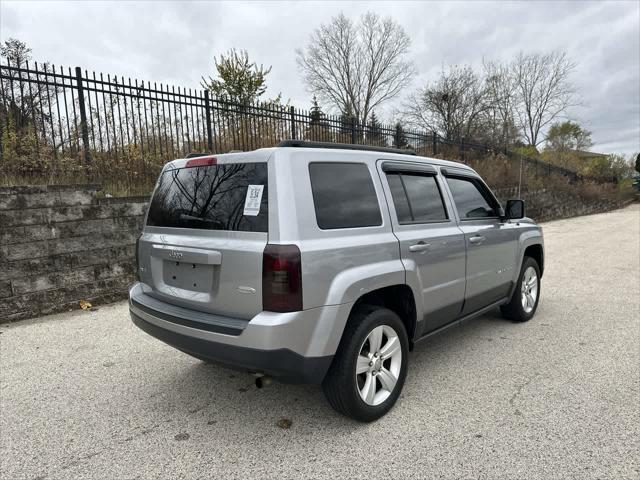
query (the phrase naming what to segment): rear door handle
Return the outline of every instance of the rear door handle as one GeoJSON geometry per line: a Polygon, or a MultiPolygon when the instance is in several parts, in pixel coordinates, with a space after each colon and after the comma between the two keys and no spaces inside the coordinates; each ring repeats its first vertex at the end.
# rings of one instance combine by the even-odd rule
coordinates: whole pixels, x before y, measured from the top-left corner
{"type": "Polygon", "coordinates": [[[469,238],[469,242],[473,244],[481,244],[487,239],[485,238],[487,237],[479,235],[481,236],[474,236],[469,238]]]}
{"type": "Polygon", "coordinates": [[[423,242],[417,242],[419,243],[409,246],[409,250],[412,252],[418,252],[425,251],[429,249],[431,245],[427,243],[423,242]]]}

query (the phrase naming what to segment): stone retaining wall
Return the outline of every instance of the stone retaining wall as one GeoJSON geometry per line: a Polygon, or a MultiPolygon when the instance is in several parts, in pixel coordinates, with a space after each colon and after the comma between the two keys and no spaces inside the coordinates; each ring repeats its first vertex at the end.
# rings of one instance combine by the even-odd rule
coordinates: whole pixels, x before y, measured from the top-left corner
{"type": "Polygon", "coordinates": [[[96,198],[98,186],[40,186],[36,187],[0,187],[0,323],[78,307],[80,299],[100,303],[123,299],[134,278],[134,245],[141,228],[147,204],[147,198],[96,198]]]}
{"type": "Polygon", "coordinates": [[[542,189],[534,190],[522,189],[518,197],[518,187],[496,189],[494,192],[503,205],[510,199],[520,198],[525,201],[525,216],[532,218],[537,222],[541,222],[564,218],[600,213],[624,207],[633,202],[633,198],[625,199],[606,197],[591,199],[585,199],[570,191],[542,189]]]}

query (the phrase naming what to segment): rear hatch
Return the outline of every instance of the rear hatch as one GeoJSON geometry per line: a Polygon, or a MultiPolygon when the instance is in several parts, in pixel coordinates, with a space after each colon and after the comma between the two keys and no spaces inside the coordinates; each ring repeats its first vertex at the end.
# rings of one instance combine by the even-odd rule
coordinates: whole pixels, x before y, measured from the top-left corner
{"type": "Polygon", "coordinates": [[[262,310],[262,257],[268,238],[268,171],[266,157],[253,157],[249,154],[231,154],[214,157],[204,157],[173,162],[165,168],[159,179],[150,204],[146,225],[138,247],[141,281],[146,294],[165,302],[200,311],[246,319],[250,319],[262,310]]]}

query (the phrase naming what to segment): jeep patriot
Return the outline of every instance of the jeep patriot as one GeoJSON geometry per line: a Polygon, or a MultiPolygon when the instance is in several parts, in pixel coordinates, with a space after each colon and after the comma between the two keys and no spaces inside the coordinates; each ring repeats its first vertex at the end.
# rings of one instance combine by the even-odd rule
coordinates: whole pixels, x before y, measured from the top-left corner
{"type": "Polygon", "coordinates": [[[361,421],[372,421],[384,415],[398,399],[407,373],[410,351],[416,342],[499,306],[505,317],[518,322],[528,321],[537,310],[544,264],[542,229],[525,216],[522,200],[509,200],[504,208],[476,172],[464,164],[412,155],[400,150],[286,140],[277,147],[241,153],[193,156],[168,162],[159,176],[136,249],[138,282],[130,289],[130,311],[133,322],[148,334],[200,360],[220,363],[284,381],[321,384],[329,403],[336,411],[361,421]]]}

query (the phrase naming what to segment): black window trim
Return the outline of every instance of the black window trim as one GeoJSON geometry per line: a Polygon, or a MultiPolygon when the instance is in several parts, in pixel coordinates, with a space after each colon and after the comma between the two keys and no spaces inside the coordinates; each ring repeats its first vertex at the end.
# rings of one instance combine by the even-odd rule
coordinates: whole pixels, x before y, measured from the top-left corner
{"type": "Polygon", "coordinates": [[[338,161],[316,160],[314,161],[309,161],[307,165],[307,172],[311,189],[310,188],[311,197],[316,225],[318,229],[324,232],[328,232],[346,230],[359,230],[367,228],[379,228],[384,227],[385,223],[382,207],[374,179],[368,164],[366,162],[358,161],[338,161]],[[331,164],[364,165],[369,174],[369,178],[372,184],[373,190],[376,197],[380,219],[380,223],[376,225],[358,226],[327,228],[323,228],[319,225],[315,203],[315,199],[313,195],[313,182],[310,168],[312,164],[331,164]]]}
{"type": "Polygon", "coordinates": [[[403,174],[415,175],[429,177],[434,177],[435,182],[440,198],[446,218],[441,220],[417,221],[400,221],[398,217],[395,201],[392,194],[391,199],[394,206],[396,221],[399,225],[404,226],[436,224],[442,224],[451,223],[452,219],[447,207],[442,190],[438,180],[437,171],[432,166],[433,170],[426,169],[422,166],[417,166],[420,168],[403,170],[401,164],[384,163],[383,168],[388,186],[387,174],[398,174],[405,196],[410,213],[413,219],[413,210],[410,199],[407,192],[403,177],[403,174]],[[394,168],[400,165],[400,169],[394,168]],[[385,169],[386,164],[390,166],[385,169]]]}
{"type": "Polygon", "coordinates": [[[425,175],[437,176],[437,171],[435,167],[431,165],[427,164],[419,164],[407,162],[399,162],[385,161],[382,165],[382,170],[386,173],[394,173],[392,172],[401,173],[419,173],[425,175]]]}
{"type": "Polygon", "coordinates": [[[467,222],[500,219],[500,212],[502,208],[499,202],[479,176],[475,175],[471,172],[449,171],[443,168],[441,171],[446,178],[453,178],[468,181],[478,188],[482,196],[498,215],[485,217],[471,218],[461,217],[452,192],[451,193],[452,202],[457,211],[460,221],[467,222]]]}

